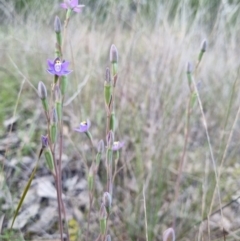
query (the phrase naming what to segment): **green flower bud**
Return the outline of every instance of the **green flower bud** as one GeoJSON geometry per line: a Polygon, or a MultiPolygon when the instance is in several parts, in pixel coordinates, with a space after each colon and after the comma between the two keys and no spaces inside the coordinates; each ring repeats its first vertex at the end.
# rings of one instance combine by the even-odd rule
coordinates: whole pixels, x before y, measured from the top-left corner
{"type": "Polygon", "coordinates": [[[43,107],[45,111],[48,111],[49,107],[48,109],[47,93],[46,87],[43,82],[40,81],[38,85],[38,94],[42,102],[43,107]]]}
{"type": "Polygon", "coordinates": [[[44,150],[44,154],[46,162],[47,168],[52,172],[53,172],[54,164],[52,153],[49,148],[47,148],[44,150]]]}
{"type": "Polygon", "coordinates": [[[41,80],[38,84],[38,94],[41,99],[46,99],[47,97],[47,92],[46,87],[42,81],[41,80]]]}
{"type": "Polygon", "coordinates": [[[102,154],[103,152],[104,154],[104,149],[105,149],[104,145],[104,141],[102,140],[101,139],[98,143],[98,145],[97,149],[98,153],[102,154]]]}
{"type": "Polygon", "coordinates": [[[198,61],[200,62],[203,56],[203,55],[206,51],[207,45],[207,41],[205,40],[204,39],[201,45],[201,49],[198,57],[198,61]]]}
{"type": "Polygon", "coordinates": [[[55,124],[51,124],[50,131],[50,135],[52,143],[56,143],[57,137],[57,125],[54,123],[55,124]]]}
{"type": "Polygon", "coordinates": [[[107,225],[106,226],[107,222],[106,224],[107,216],[107,212],[105,207],[104,204],[102,204],[100,210],[99,216],[100,222],[100,231],[103,236],[105,234],[107,225]]]}
{"type": "Polygon", "coordinates": [[[106,192],[104,192],[103,199],[103,203],[105,207],[108,214],[110,213],[110,211],[112,203],[112,198],[110,193],[106,192]]]}
{"type": "Polygon", "coordinates": [[[111,130],[110,130],[107,135],[106,139],[107,145],[107,147],[112,147],[114,142],[114,132],[111,130]]]}
{"type": "Polygon", "coordinates": [[[59,121],[62,119],[62,105],[58,100],[55,104],[56,111],[57,113],[57,117],[59,121]]]}

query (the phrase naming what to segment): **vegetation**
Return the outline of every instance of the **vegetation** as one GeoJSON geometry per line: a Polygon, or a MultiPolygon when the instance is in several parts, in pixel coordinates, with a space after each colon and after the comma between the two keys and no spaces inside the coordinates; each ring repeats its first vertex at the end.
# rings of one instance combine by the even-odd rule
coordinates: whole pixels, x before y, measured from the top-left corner
{"type": "MultiPolygon", "coordinates": [[[[84,119],[88,118],[92,121],[91,131],[97,141],[105,136],[105,115],[103,91],[105,76],[105,69],[109,62],[109,48],[114,43],[117,47],[119,54],[119,77],[116,94],[117,138],[126,141],[117,166],[120,170],[114,182],[113,212],[109,228],[113,240],[162,240],[162,232],[170,227],[174,228],[177,240],[199,240],[203,234],[202,240],[223,240],[223,228],[226,240],[238,240],[239,230],[238,221],[237,202],[239,186],[239,94],[240,82],[239,73],[240,63],[238,47],[240,22],[239,16],[240,6],[239,1],[211,1],[205,0],[133,1],[87,0],[81,3],[87,5],[81,14],[72,16],[67,31],[65,58],[71,61],[70,67],[73,71],[65,100],[64,124],[63,191],[68,200],[66,209],[71,213],[70,217],[78,220],[80,232],[79,240],[85,237],[88,205],[83,199],[87,187],[83,185],[86,175],[83,162],[90,164],[91,152],[87,139],[74,133],[73,129],[84,119]],[[193,67],[192,77],[197,86],[199,97],[192,83],[188,84],[187,65],[189,61],[193,67]],[[207,49],[198,65],[198,57],[203,39],[207,39],[207,49]],[[212,213],[230,202],[222,212],[212,213]],[[205,222],[208,216],[211,221],[210,225],[205,222]],[[206,129],[210,138],[207,138],[206,129]]],[[[50,86],[52,79],[46,72],[47,65],[46,60],[54,57],[55,37],[53,23],[56,15],[64,19],[65,13],[59,6],[59,1],[23,1],[0,1],[1,17],[0,43],[1,48],[0,61],[1,90],[0,115],[1,126],[0,155],[1,164],[0,181],[0,221],[1,240],[10,240],[15,233],[9,230],[9,225],[20,196],[37,161],[37,153],[40,148],[40,137],[47,128],[40,101],[37,95],[37,83],[42,80],[50,86]],[[17,116],[14,128],[3,122],[17,116]]],[[[54,214],[46,223],[51,228],[36,232],[33,226],[36,222],[38,226],[45,209],[53,206],[51,198],[40,193],[37,188],[38,182],[48,183],[49,173],[42,161],[30,191],[38,190],[35,202],[39,203],[38,213],[26,217],[26,223],[19,228],[18,240],[33,240],[43,238],[53,238],[58,231],[54,214]]],[[[98,208],[106,179],[103,162],[97,177],[95,204],[98,208]]],[[[92,239],[96,239],[99,232],[97,207],[91,218],[91,230],[92,239]]],[[[29,198],[23,206],[21,212],[33,203],[29,198]]]]}

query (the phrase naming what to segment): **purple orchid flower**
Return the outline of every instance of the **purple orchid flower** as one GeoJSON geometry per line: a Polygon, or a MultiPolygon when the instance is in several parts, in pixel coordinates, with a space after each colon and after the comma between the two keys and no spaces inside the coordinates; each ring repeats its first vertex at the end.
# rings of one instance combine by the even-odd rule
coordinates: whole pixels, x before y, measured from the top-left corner
{"type": "Polygon", "coordinates": [[[123,147],[124,146],[124,142],[116,141],[118,142],[114,142],[112,148],[113,151],[117,151],[123,147]]]}
{"type": "Polygon", "coordinates": [[[85,7],[85,5],[80,5],[78,4],[78,0],[65,0],[64,3],[61,3],[60,6],[65,9],[70,9],[74,11],[75,12],[79,13],[81,12],[83,7],[85,7]]]}
{"type": "Polygon", "coordinates": [[[75,128],[74,130],[81,133],[88,132],[89,129],[91,125],[91,123],[88,119],[87,121],[84,121],[80,123],[79,127],[75,128]]]}
{"type": "Polygon", "coordinates": [[[41,136],[42,148],[44,148],[48,147],[48,136],[42,136],[44,135],[41,136]]]}
{"type": "Polygon", "coordinates": [[[72,72],[72,70],[68,70],[67,67],[68,69],[69,62],[67,61],[61,61],[60,58],[56,58],[53,62],[50,60],[48,60],[48,67],[47,71],[51,74],[55,75],[60,76],[66,75],[72,72]]]}

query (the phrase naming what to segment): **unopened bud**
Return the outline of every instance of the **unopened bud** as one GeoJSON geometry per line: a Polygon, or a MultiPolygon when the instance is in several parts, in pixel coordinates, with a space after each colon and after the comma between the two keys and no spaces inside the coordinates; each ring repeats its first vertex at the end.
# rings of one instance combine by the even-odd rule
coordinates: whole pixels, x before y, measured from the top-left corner
{"type": "Polygon", "coordinates": [[[112,43],[110,50],[110,62],[113,63],[117,63],[118,61],[118,51],[115,45],[113,44],[112,43]]]}
{"type": "Polygon", "coordinates": [[[54,29],[56,33],[60,33],[62,29],[61,22],[58,16],[55,17],[54,25],[54,29]]]}
{"type": "Polygon", "coordinates": [[[112,130],[111,129],[108,133],[106,138],[107,146],[110,147],[113,145],[114,139],[114,134],[112,130]]]}
{"type": "Polygon", "coordinates": [[[48,137],[47,136],[43,136],[42,134],[41,138],[42,148],[47,148],[48,146],[48,137]]]}
{"type": "Polygon", "coordinates": [[[109,68],[107,66],[105,74],[105,78],[106,82],[110,84],[111,80],[111,77],[109,68]]]}
{"type": "Polygon", "coordinates": [[[203,55],[206,51],[207,45],[207,41],[205,40],[204,39],[201,45],[201,49],[198,57],[198,61],[199,63],[202,59],[203,55]]]}
{"type": "Polygon", "coordinates": [[[109,214],[112,202],[112,198],[110,193],[106,192],[104,192],[103,199],[103,203],[105,206],[108,214],[109,214]]]}
{"type": "Polygon", "coordinates": [[[109,106],[111,101],[112,95],[112,88],[111,79],[110,72],[109,68],[106,68],[106,74],[104,86],[104,96],[106,105],[109,106]]]}
{"type": "Polygon", "coordinates": [[[189,62],[187,62],[187,74],[193,73],[192,72],[192,64],[189,62]]]}
{"type": "Polygon", "coordinates": [[[173,229],[174,228],[168,228],[168,229],[164,231],[163,236],[163,241],[175,241],[175,233],[173,229]]]}
{"type": "Polygon", "coordinates": [[[48,169],[52,172],[55,171],[53,170],[54,166],[53,156],[51,151],[48,147],[44,152],[46,163],[48,169]]]}
{"type": "Polygon", "coordinates": [[[99,216],[100,222],[100,228],[101,234],[105,234],[106,230],[106,226],[107,212],[105,207],[104,204],[102,204],[100,210],[99,216]]]}
{"type": "Polygon", "coordinates": [[[108,234],[105,239],[105,241],[111,241],[111,236],[108,234]]]}
{"type": "Polygon", "coordinates": [[[38,94],[39,96],[42,100],[47,98],[47,92],[46,87],[42,81],[41,80],[38,84],[38,94]]]}
{"type": "Polygon", "coordinates": [[[97,149],[98,153],[103,153],[104,151],[104,142],[105,141],[101,140],[98,142],[98,146],[97,149]]]}
{"type": "Polygon", "coordinates": [[[204,39],[201,45],[201,50],[202,52],[206,52],[207,45],[207,41],[208,40],[204,39]]]}
{"type": "Polygon", "coordinates": [[[53,108],[52,113],[52,118],[51,119],[52,123],[57,123],[58,121],[58,117],[57,112],[55,108],[53,108]]]}

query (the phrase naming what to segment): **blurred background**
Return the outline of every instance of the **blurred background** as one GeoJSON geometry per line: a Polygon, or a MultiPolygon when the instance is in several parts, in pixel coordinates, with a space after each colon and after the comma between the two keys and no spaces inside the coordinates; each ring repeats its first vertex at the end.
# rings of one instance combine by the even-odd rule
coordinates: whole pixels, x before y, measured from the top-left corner
{"type": "MultiPolygon", "coordinates": [[[[86,137],[73,132],[73,128],[88,117],[92,123],[91,131],[95,145],[101,139],[105,139],[106,114],[104,105],[103,88],[106,68],[109,64],[109,52],[111,44],[115,44],[119,53],[119,76],[116,93],[116,108],[115,113],[117,118],[116,139],[125,141],[118,165],[119,172],[115,179],[113,209],[110,225],[110,230],[113,240],[146,240],[162,240],[162,234],[165,229],[174,225],[178,240],[223,240],[223,234],[227,240],[240,240],[239,233],[240,226],[238,197],[240,184],[239,179],[240,168],[239,161],[239,120],[238,116],[240,79],[239,80],[240,52],[240,1],[236,0],[157,0],[124,0],[120,1],[108,0],[83,0],[78,3],[86,5],[81,14],[72,13],[66,33],[65,59],[71,62],[70,67],[73,71],[69,78],[68,92],[65,100],[64,125],[63,187],[66,200],[69,220],[77,220],[78,225],[77,229],[82,235],[79,240],[83,238],[87,223],[88,198],[86,176],[83,162],[91,163],[91,150],[86,137]],[[187,125],[187,107],[190,94],[186,72],[186,67],[188,60],[195,69],[202,40],[207,39],[207,50],[197,70],[194,74],[207,123],[215,161],[217,166],[221,204],[215,191],[216,179],[201,112],[197,101],[191,106],[189,122],[187,125]],[[183,159],[183,167],[180,180],[179,195],[176,201],[175,189],[179,173],[179,163],[183,159]],[[222,218],[218,208],[225,205],[222,218]],[[144,199],[146,204],[146,215],[144,211],[144,199]],[[183,147],[187,142],[185,154],[183,147]],[[190,130],[186,138],[186,129],[190,130]]],[[[36,90],[39,81],[43,81],[50,92],[52,77],[47,72],[47,59],[55,59],[55,34],[53,25],[56,14],[64,22],[66,12],[59,7],[60,0],[16,0],[8,1],[0,0],[0,159],[1,163],[0,182],[0,220],[1,240],[35,240],[43,238],[55,238],[57,231],[56,199],[50,194],[54,188],[53,179],[42,161],[25,204],[24,204],[13,232],[9,230],[9,224],[22,191],[35,164],[40,145],[40,136],[46,133],[46,122],[36,90]]],[[[103,162],[97,177],[95,207],[91,219],[91,237],[95,240],[98,235],[98,210],[106,179],[103,162]]]]}

